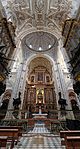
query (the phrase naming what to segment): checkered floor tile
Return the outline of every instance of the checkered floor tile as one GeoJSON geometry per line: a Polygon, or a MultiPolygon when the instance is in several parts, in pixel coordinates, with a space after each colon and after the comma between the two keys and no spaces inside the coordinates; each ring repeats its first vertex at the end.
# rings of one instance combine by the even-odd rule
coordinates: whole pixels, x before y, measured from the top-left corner
{"type": "Polygon", "coordinates": [[[29,131],[28,134],[23,134],[23,135],[20,139],[18,144],[13,148],[16,149],[65,149],[65,147],[62,147],[61,144],[60,137],[55,135],[51,134],[50,133],[46,127],[44,126],[35,126],[32,131],[29,131]]]}

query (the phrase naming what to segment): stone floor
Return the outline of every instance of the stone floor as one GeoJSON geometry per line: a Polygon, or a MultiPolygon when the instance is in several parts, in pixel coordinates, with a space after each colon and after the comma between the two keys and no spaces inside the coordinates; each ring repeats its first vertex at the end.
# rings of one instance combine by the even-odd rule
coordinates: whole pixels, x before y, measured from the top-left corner
{"type": "Polygon", "coordinates": [[[20,138],[19,142],[20,141],[17,146],[14,147],[14,149],[64,149],[66,148],[61,146],[60,137],[58,135],[50,134],[50,133],[46,127],[44,126],[46,125],[39,125],[41,124],[37,125],[35,123],[35,125],[32,131],[27,132],[29,133],[22,134],[24,135],[20,138]]]}

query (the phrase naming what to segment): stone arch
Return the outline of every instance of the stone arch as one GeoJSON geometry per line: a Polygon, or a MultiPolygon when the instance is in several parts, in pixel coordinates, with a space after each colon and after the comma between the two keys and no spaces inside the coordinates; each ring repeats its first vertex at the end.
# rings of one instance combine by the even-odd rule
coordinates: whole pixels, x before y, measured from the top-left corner
{"type": "MultiPolygon", "coordinates": [[[[37,98],[35,94],[36,94],[36,90],[39,88],[45,89],[44,90],[44,95],[47,91],[48,94],[49,90],[51,94],[49,94],[50,97],[50,101],[49,102],[53,104],[54,106],[51,108],[56,109],[57,109],[58,106],[57,105],[58,102],[57,101],[56,93],[54,92],[56,92],[55,89],[56,88],[54,82],[55,82],[55,78],[53,81],[53,83],[51,79],[51,82],[52,84],[48,84],[51,85],[48,89],[43,85],[45,84],[41,84],[41,87],[39,83],[39,86],[37,86],[36,83],[33,83],[33,85],[29,84],[31,82],[27,81],[29,80],[25,78],[25,83],[24,87],[25,85],[23,92],[23,96],[22,109],[25,105],[25,110],[26,108],[26,103],[29,102],[28,106],[31,102],[33,98],[34,99],[33,102],[33,103],[37,103],[35,104],[39,103],[35,101],[38,101],[36,100],[37,98]],[[32,91],[35,96],[31,98],[27,97],[27,95],[31,95],[29,93],[29,91],[32,91]],[[54,98],[51,99],[52,96],[54,98]],[[51,86],[51,91],[50,89],[51,86]],[[27,102],[26,100],[27,98],[27,102]]],[[[24,71],[25,75],[29,73],[28,67],[33,60],[39,57],[45,58],[46,60],[50,62],[51,67],[53,70],[54,65],[54,61],[51,57],[46,54],[38,54],[36,55],[35,53],[34,55],[29,57],[25,63],[25,65],[26,69],[25,67],[26,72],[25,73],[24,71]]],[[[48,101],[47,101],[49,98],[47,98],[47,94],[43,96],[45,97],[42,102],[48,104],[48,101]]],[[[57,115],[57,113],[54,114],[57,115]]],[[[48,109],[50,108],[49,106],[48,109]]],[[[27,108],[28,110],[28,107],[27,108]]],[[[44,108],[43,109],[44,111],[44,108]]]]}
{"type": "Polygon", "coordinates": [[[45,54],[35,54],[33,55],[27,59],[26,64],[27,69],[26,67],[27,73],[28,71],[28,67],[31,61],[35,59],[36,58],[40,57],[44,58],[49,61],[52,67],[52,72],[53,70],[52,74],[53,76],[54,70],[54,64],[55,66],[54,61],[49,55],[45,54]]]}
{"type": "Polygon", "coordinates": [[[44,29],[38,30],[36,28],[32,27],[32,28],[22,30],[20,33],[21,34],[18,34],[17,40],[19,41],[20,39],[20,41],[26,36],[31,33],[38,32],[42,31],[45,32],[49,33],[55,36],[57,39],[58,41],[61,37],[62,39],[61,31],[60,33],[53,30],[53,31],[49,28],[47,27],[46,29],[44,26],[44,29]]]}
{"type": "Polygon", "coordinates": [[[26,63],[27,63],[28,66],[30,62],[34,59],[38,57],[42,57],[47,59],[51,64],[52,66],[54,63],[54,61],[49,55],[45,54],[35,54],[33,55],[27,59],[26,63]]]}

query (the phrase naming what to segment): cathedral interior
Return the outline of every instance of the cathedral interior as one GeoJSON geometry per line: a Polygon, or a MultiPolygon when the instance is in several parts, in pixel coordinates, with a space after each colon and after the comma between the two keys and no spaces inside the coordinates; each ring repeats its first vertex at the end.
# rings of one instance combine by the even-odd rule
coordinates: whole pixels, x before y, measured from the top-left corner
{"type": "Polygon", "coordinates": [[[0,145],[1,149],[5,148],[6,149],[71,149],[80,149],[80,1],[78,0],[0,0],[0,145]]]}

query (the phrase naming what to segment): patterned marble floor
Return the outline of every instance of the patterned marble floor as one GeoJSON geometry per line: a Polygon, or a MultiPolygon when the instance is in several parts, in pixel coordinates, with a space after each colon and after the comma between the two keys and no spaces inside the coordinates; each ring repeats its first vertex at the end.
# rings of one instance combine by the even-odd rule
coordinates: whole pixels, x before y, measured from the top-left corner
{"type": "Polygon", "coordinates": [[[20,139],[20,141],[17,146],[14,147],[14,149],[64,149],[66,148],[61,146],[60,137],[56,135],[50,134],[50,133],[46,127],[44,126],[46,125],[41,126],[43,125],[37,125],[37,126],[35,125],[32,131],[29,131],[27,135],[26,132],[20,139]]]}

